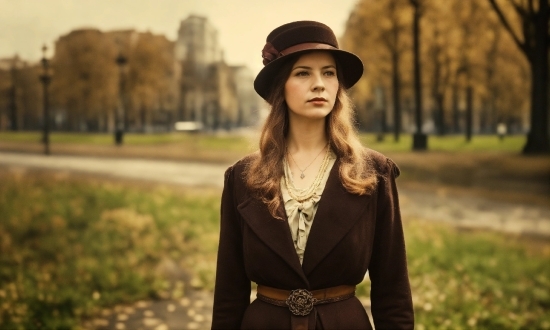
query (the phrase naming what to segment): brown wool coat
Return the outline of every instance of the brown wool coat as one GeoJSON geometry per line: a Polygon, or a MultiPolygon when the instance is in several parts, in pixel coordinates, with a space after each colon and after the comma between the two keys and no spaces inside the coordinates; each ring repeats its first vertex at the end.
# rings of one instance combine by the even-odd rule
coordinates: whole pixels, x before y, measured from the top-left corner
{"type": "MultiPolygon", "coordinates": [[[[250,304],[250,282],[287,290],[303,288],[313,290],[343,285],[355,285],[360,283],[368,270],[372,285],[371,290],[372,313],[376,329],[412,329],[414,322],[412,302],[406,263],[405,247],[395,179],[400,174],[397,166],[389,159],[377,152],[368,150],[378,175],[378,185],[376,191],[367,197],[348,193],[340,182],[338,170],[339,164],[338,159],[331,171],[316,214],[308,240],[302,265],[300,265],[292,240],[287,219],[279,220],[272,217],[264,203],[250,195],[243,180],[243,173],[247,159],[238,162],[226,171],[221,210],[221,227],[214,298],[212,329],[290,329],[290,313],[287,308],[275,306],[257,299],[250,304]]],[[[358,298],[354,297],[344,301],[315,306],[312,315],[316,329],[372,329],[365,311],[358,298]]]]}

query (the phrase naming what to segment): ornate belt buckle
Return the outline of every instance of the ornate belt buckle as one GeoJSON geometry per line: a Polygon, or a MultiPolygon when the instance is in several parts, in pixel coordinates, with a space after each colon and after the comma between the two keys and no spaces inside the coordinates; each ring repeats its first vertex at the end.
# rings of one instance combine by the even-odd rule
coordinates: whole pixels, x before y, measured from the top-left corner
{"type": "Polygon", "coordinates": [[[288,306],[291,313],[298,316],[305,316],[309,314],[313,308],[314,304],[317,300],[313,297],[312,293],[307,290],[303,289],[295,289],[297,290],[292,290],[289,296],[286,301],[287,306],[288,306]]]}

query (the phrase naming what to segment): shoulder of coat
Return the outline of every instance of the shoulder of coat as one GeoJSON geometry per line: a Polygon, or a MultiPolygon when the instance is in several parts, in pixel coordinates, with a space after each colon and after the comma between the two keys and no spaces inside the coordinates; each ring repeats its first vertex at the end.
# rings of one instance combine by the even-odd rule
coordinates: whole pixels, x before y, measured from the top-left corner
{"type": "Polygon", "coordinates": [[[253,160],[260,156],[259,151],[257,151],[248,155],[247,155],[236,162],[227,168],[227,169],[225,173],[226,180],[230,174],[234,172],[238,174],[241,174],[246,171],[247,167],[251,164],[253,160]]]}
{"type": "Polygon", "coordinates": [[[379,152],[365,147],[366,151],[367,161],[371,163],[379,174],[385,176],[391,173],[396,177],[399,177],[400,171],[398,167],[393,160],[379,152]]]}

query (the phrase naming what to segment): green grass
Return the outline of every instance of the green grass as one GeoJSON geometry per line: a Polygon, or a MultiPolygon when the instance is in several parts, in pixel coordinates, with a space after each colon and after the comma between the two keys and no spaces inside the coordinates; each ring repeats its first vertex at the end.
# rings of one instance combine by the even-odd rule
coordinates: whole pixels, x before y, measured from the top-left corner
{"type": "MultiPolygon", "coordinates": [[[[165,260],[183,260],[182,266],[191,271],[196,285],[209,289],[213,287],[218,230],[219,190],[185,190],[171,187],[88,179],[76,179],[70,176],[33,173],[23,174],[0,169],[0,328],[19,329],[66,329],[76,327],[83,318],[98,313],[102,308],[141,299],[166,297],[168,281],[154,269],[165,260]]],[[[442,224],[414,219],[406,222],[405,227],[410,277],[416,314],[417,329],[506,328],[550,328],[550,241],[533,241],[491,232],[458,230],[442,224]]],[[[369,284],[367,280],[357,288],[360,295],[368,296],[369,284]]]]}
{"type": "MultiPolygon", "coordinates": [[[[246,150],[249,146],[250,142],[245,138],[237,136],[220,136],[201,134],[171,133],[150,134],[126,133],[124,136],[124,144],[138,146],[164,145],[179,144],[192,144],[198,147],[214,149],[215,150],[246,150]]],[[[50,143],[55,144],[78,144],[87,145],[110,146],[114,144],[114,138],[113,134],[101,133],[62,133],[56,132],[50,134],[50,143]]],[[[42,133],[38,132],[8,132],[4,131],[0,133],[0,141],[30,143],[36,143],[41,141],[42,137],[42,133]]]]}
{"type": "MultiPolygon", "coordinates": [[[[469,328],[492,329],[550,329],[550,241],[534,242],[493,232],[483,231],[462,231],[437,223],[415,220],[406,223],[405,228],[410,277],[417,329],[464,329],[469,328]]],[[[368,296],[370,283],[367,279],[358,289],[362,294],[368,296]]]]}
{"type": "MultiPolygon", "coordinates": [[[[477,152],[495,151],[504,152],[514,152],[519,153],[526,142],[526,137],[522,135],[507,136],[501,141],[497,136],[491,135],[480,135],[474,136],[470,142],[466,142],[464,135],[458,135],[438,136],[432,135],[428,137],[428,150],[433,151],[477,152]]],[[[361,140],[363,144],[373,149],[383,152],[403,152],[410,151],[412,147],[412,136],[407,134],[402,134],[398,142],[395,142],[393,135],[388,134],[384,136],[383,141],[378,141],[376,134],[361,134],[361,140]]]]}
{"type": "MultiPolygon", "coordinates": [[[[189,192],[159,187],[127,186],[106,181],[78,180],[43,175],[23,176],[4,173],[0,172],[0,296],[0,329],[67,329],[77,327],[81,318],[95,314],[104,306],[167,295],[168,282],[155,269],[166,257],[176,262],[185,259],[198,278],[194,281],[206,285],[213,281],[204,274],[214,274],[203,264],[196,262],[197,256],[210,254],[213,259],[216,249],[218,222],[218,192],[204,192],[197,196],[189,192]]],[[[212,259],[205,259],[213,266],[212,259]]]]}
{"type": "MultiPolygon", "coordinates": [[[[150,134],[128,133],[124,135],[124,144],[135,146],[166,145],[182,144],[195,146],[203,149],[239,151],[245,154],[251,149],[251,141],[245,137],[237,136],[222,136],[203,134],[169,133],[150,134]]],[[[519,153],[526,141],[526,137],[522,135],[509,136],[501,140],[493,135],[482,135],[474,136],[471,142],[467,143],[463,135],[450,135],[441,137],[433,135],[428,138],[428,150],[439,151],[480,152],[490,151],[513,152],[519,153]]],[[[51,144],[73,144],[109,146],[114,144],[113,134],[103,133],[60,133],[56,132],[51,134],[51,144]]],[[[403,152],[410,151],[412,146],[412,137],[408,134],[402,134],[399,142],[395,142],[392,135],[387,134],[382,142],[377,141],[377,134],[363,133],[360,137],[364,145],[383,152],[403,152]]],[[[0,135],[0,141],[35,143],[41,141],[41,132],[10,132],[2,131],[0,135]]],[[[252,142],[253,148],[257,145],[252,142]]]]}

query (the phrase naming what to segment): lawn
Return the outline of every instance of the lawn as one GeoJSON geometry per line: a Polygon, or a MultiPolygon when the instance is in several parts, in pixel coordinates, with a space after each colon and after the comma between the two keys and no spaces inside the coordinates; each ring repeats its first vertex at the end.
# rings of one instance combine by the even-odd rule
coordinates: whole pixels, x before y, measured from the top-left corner
{"type": "Polygon", "coordinates": [[[205,256],[215,256],[218,233],[218,191],[205,190],[192,193],[186,190],[140,184],[121,184],[106,180],[77,179],[60,175],[33,174],[29,176],[0,170],[0,177],[0,303],[0,329],[71,329],[78,325],[80,319],[98,312],[101,307],[148,298],[153,299],[164,296],[169,283],[155,270],[163,260],[169,259],[178,262],[186,262],[199,284],[207,287],[213,280],[207,276],[212,273],[213,261],[205,256]],[[197,262],[198,258],[207,262],[197,262]]]}
{"type": "MultiPolygon", "coordinates": [[[[163,146],[172,145],[193,146],[201,149],[222,150],[230,150],[244,154],[257,147],[257,142],[250,138],[237,135],[228,135],[173,133],[142,134],[136,133],[126,133],[124,137],[124,144],[131,146],[163,146]]],[[[468,143],[463,135],[452,135],[442,136],[430,135],[428,142],[428,149],[434,151],[449,151],[476,152],[495,151],[519,153],[526,141],[526,137],[522,135],[507,136],[502,140],[493,135],[478,135],[473,137],[472,141],[468,143]]],[[[111,146],[114,142],[113,134],[103,133],[66,133],[56,132],[51,134],[50,140],[52,145],[62,144],[105,146],[111,146]]],[[[395,152],[410,151],[412,144],[412,136],[408,134],[402,134],[399,141],[395,142],[393,136],[389,134],[385,135],[383,141],[378,141],[376,134],[362,133],[360,137],[363,144],[373,149],[383,152],[395,152]]],[[[0,142],[35,143],[41,142],[41,132],[16,132],[2,131],[0,135],[0,142]]]]}
{"type": "MultiPolygon", "coordinates": [[[[475,135],[470,142],[466,141],[465,136],[461,135],[448,135],[444,136],[430,135],[428,138],[428,150],[433,151],[479,152],[494,151],[520,153],[526,141],[526,137],[522,135],[518,135],[508,136],[501,140],[495,135],[475,135]]],[[[395,141],[393,135],[385,134],[383,141],[378,141],[376,134],[361,134],[361,140],[363,144],[381,152],[403,152],[410,151],[412,147],[412,135],[408,134],[402,134],[398,142],[395,141]]]]}
{"type": "MultiPolygon", "coordinates": [[[[194,284],[211,290],[213,285],[214,263],[218,232],[219,190],[190,190],[168,186],[77,177],[67,174],[46,174],[38,172],[17,172],[0,169],[0,328],[19,329],[67,329],[76,327],[83,318],[98,313],[101,308],[142,299],[164,298],[168,282],[156,269],[166,258],[175,261],[192,273],[194,284]]],[[[550,242],[546,240],[535,241],[488,232],[460,231],[444,225],[417,219],[408,219],[405,224],[410,274],[418,329],[503,328],[550,328],[550,242]]],[[[359,294],[368,296],[368,280],[359,287],[359,294]]]]}
{"type": "MultiPolygon", "coordinates": [[[[126,133],[124,136],[124,144],[135,146],[151,146],[179,144],[185,145],[190,144],[202,148],[239,150],[248,148],[250,142],[246,139],[238,136],[219,136],[207,134],[166,133],[155,134],[126,133]]],[[[114,135],[106,133],[70,133],[56,132],[50,134],[50,142],[52,145],[57,144],[74,144],[104,146],[109,146],[114,144],[114,135]]],[[[42,132],[18,132],[0,131],[0,141],[28,143],[36,143],[42,141],[42,132]]]]}

